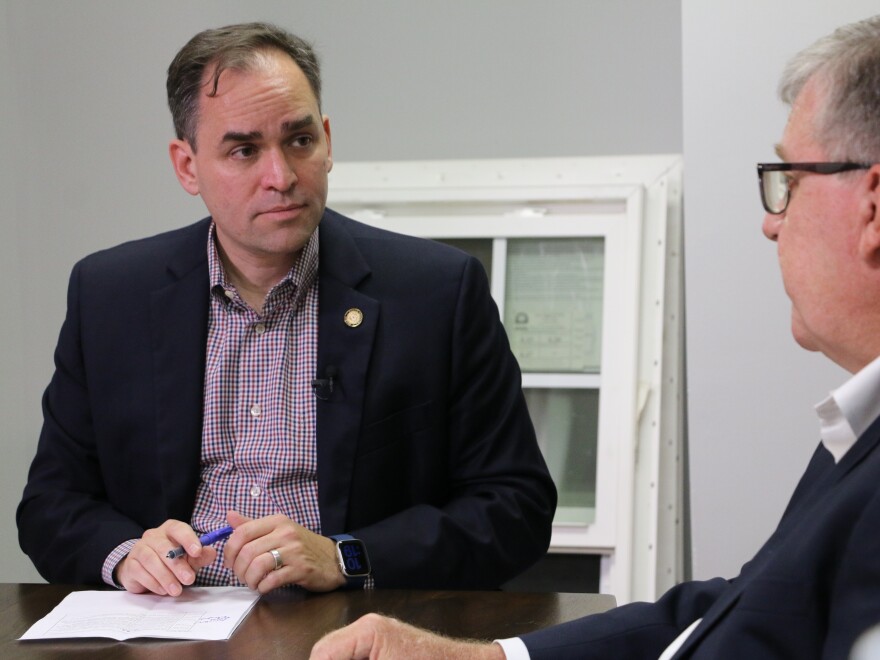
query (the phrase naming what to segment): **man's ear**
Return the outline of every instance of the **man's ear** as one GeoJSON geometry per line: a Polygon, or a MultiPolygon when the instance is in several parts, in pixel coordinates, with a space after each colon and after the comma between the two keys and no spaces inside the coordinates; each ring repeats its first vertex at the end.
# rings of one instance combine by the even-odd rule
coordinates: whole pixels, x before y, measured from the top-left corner
{"type": "Polygon", "coordinates": [[[332,147],[331,138],[330,121],[328,115],[323,115],[322,119],[323,127],[327,144],[327,153],[326,166],[328,174],[332,169],[333,162],[332,157],[332,147]]]}
{"type": "Polygon", "coordinates": [[[175,173],[180,183],[184,189],[192,195],[197,195],[199,191],[197,176],[196,166],[194,158],[194,151],[189,143],[185,140],[176,139],[169,142],[169,153],[175,173]]]}

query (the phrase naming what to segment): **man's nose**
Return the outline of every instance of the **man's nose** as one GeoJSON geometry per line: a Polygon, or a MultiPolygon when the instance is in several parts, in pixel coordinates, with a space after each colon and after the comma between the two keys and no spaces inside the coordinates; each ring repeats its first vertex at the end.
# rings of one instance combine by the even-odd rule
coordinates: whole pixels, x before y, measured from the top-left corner
{"type": "Polygon", "coordinates": [[[274,189],[282,192],[286,192],[296,183],[297,179],[292,163],[288,162],[286,154],[280,149],[274,149],[267,152],[264,162],[263,181],[263,187],[269,189],[274,189]]]}
{"type": "Polygon", "coordinates": [[[764,234],[769,240],[776,241],[778,238],[780,228],[784,218],[784,214],[772,214],[768,213],[765,214],[762,226],[762,230],[764,234]]]}

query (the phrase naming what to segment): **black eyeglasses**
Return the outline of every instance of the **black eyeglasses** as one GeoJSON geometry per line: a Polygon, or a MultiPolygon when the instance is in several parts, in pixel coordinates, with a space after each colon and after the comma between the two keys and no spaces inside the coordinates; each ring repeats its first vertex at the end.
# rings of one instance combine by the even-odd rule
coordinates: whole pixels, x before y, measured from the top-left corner
{"type": "Polygon", "coordinates": [[[757,167],[762,205],[768,213],[776,215],[784,213],[789,203],[791,191],[790,187],[791,179],[786,173],[792,171],[804,171],[823,175],[834,174],[848,171],[869,169],[874,165],[867,163],[841,162],[802,162],[798,163],[758,163],[757,167]]]}

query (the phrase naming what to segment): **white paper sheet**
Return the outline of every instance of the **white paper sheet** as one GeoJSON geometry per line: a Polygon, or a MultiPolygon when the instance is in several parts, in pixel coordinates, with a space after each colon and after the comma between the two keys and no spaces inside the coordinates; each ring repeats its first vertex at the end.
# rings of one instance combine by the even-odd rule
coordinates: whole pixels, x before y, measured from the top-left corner
{"type": "Polygon", "coordinates": [[[185,587],[182,595],[176,598],[145,594],[134,594],[123,591],[82,591],[70,593],[46,616],[32,626],[20,639],[25,640],[96,637],[124,640],[141,637],[199,640],[228,640],[236,628],[246,616],[259,598],[260,594],[245,587],[185,587]]]}

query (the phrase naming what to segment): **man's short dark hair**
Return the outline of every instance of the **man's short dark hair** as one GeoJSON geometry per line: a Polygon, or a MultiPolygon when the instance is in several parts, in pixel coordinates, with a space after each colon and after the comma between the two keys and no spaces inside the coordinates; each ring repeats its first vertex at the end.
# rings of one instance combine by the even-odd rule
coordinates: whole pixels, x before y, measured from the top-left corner
{"type": "Polygon", "coordinates": [[[225,69],[248,70],[254,66],[261,54],[267,51],[276,50],[288,54],[304,73],[317,100],[319,109],[321,105],[321,84],[319,61],[310,43],[270,23],[254,22],[232,25],[203,31],[194,36],[177,54],[169,66],[166,84],[169,105],[177,138],[187,140],[195,151],[196,145],[196,132],[199,109],[199,94],[207,67],[213,67],[210,81],[204,82],[211,87],[208,96],[216,95],[220,75],[225,69]]]}

